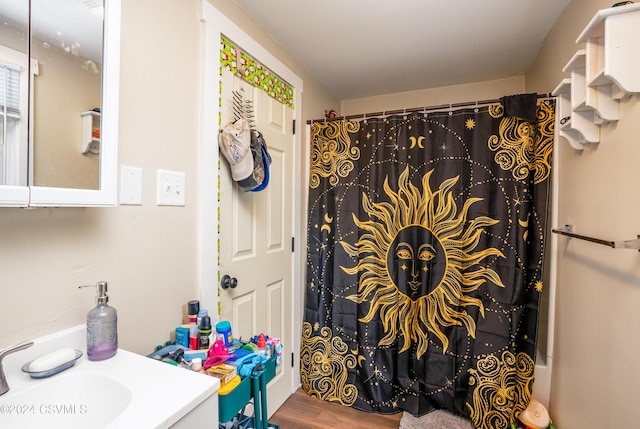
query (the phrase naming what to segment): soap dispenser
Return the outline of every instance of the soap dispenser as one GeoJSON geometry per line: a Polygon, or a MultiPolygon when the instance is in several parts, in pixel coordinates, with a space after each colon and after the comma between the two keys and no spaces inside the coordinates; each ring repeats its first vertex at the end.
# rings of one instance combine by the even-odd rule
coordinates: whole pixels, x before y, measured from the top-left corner
{"type": "Polygon", "coordinates": [[[89,360],[96,361],[104,360],[112,357],[116,354],[118,346],[117,333],[117,314],[116,309],[108,305],[108,293],[107,282],[100,282],[95,285],[79,286],[80,288],[85,287],[97,287],[97,306],[87,313],[87,356],[89,360]]]}

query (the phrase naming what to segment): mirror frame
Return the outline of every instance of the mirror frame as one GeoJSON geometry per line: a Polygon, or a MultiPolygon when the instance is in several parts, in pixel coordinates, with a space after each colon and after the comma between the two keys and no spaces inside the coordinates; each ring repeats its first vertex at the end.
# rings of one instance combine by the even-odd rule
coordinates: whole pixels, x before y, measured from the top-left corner
{"type": "Polygon", "coordinates": [[[121,0],[104,0],[104,27],[102,78],[100,162],[100,190],[62,188],[35,186],[0,186],[0,207],[111,207],[117,205],[118,133],[119,105],[120,47],[120,34],[121,0]]]}

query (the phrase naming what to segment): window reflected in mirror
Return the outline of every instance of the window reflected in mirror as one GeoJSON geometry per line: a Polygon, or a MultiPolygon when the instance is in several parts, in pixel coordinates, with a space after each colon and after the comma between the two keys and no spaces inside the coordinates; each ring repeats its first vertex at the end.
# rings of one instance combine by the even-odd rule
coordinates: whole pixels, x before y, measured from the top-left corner
{"type": "Polygon", "coordinates": [[[28,39],[27,35],[28,23],[28,3],[14,0],[0,0],[0,67],[0,185],[26,186],[28,181],[28,117],[29,113],[28,90],[29,79],[28,70],[28,39]],[[10,7],[12,12],[7,13],[10,7]]]}

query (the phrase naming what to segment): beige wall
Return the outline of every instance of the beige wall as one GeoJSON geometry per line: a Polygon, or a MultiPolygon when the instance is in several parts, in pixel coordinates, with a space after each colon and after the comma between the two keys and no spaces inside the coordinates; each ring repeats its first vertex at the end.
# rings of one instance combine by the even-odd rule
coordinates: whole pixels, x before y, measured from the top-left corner
{"type": "MultiPolygon", "coordinates": [[[[640,320],[640,257],[637,251],[615,249],[559,236],[559,244],[555,338],[550,411],[556,427],[564,429],[638,427],[637,405],[640,397],[636,384],[640,379],[640,368],[637,363],[640,347],[637,332],[640,320]]],[[[558,225],[572,224],[576,233],[612,240],[634,239],[640,232],[640,195],[636,174],[640,152],[640,105],[638,96],[634,95],[620,104],[620,118],[618,122],[602,127],[600,143],[588,146],[581,152],[575,151],[562,138],[557,144],[555,153],[558,179],[558,225]]],[[[561,69],[581,45],[574,44],[576,39],[597,11],[611,6],[612,0],[574,0],[569,5],[545,42],[536,61],[526,76],[527,91],[550,91],[566,76],[561,69]]]]}
{"type": "MultiPolygon", "coordinates": [[[[0,348],[84,322],[87,313],[94,304],[94,293],[87,289],[78,290],[76,286],[104,280],[109,282],[111,304],[118,310],[120,346],[142,354],[148,354],[156,344],[162,343],[181,320],[183,303],[198,297],[197,230],[198,148],[200,129],[201,32],[198,0],[138,0],[122,2],[122,29],[119,152],[119,164],[143,168],[143,206],[91,209],[0,209],[0,348]],[[163,169],[186,172],[186,207],[157,207],[155,201],[156,169],[163,169]]],[[[234,4],[226,0],[211,2],[304,80],[303,120],[315,117],[337,102],[234,4]]]]}
{"type": "MultiPolygon", "coordinates": [[[[374,112],[397,110],[405,108],[415,108],[427,106],[436,106],[451,103],[461,103],[478,100],[485,100],[499,98],[506,95],[515,94],[524,92],[524,76],[468,84],[434,88],[356,99],[342,101],[341,108],[338,112],[342,115],[356,115],[374,112]]],[[[319,116],[314,119],[323,118],[319,116]]]]}

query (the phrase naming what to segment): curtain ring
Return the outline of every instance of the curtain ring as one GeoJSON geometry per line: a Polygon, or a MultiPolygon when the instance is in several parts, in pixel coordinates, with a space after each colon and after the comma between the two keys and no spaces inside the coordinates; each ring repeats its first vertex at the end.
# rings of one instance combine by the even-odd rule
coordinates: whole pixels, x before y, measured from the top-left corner
{"type": "Polygon", "coordinates": [[[423,112],[424,118],[427,118],[428,116],[427,109],[426,111],[426,107],[427,106],[423,107],[423,112]]]}
{"type": "Polygon", "coordinates": [[[404,108],[403,111],[403,119],[405,120],[407,119],[406,112],[406,108],[404,108]]]}
{"type": "Polygon", "coordinates": [[[452,103],[449,103],[449,116],[452,116],[453,115],[452,108],[452,103]]]}
{"type": "Polygon", "coordinates": [[[363,115],[363,123],[365,124],[369,123],[367,121],[366,114],[365,112],[363,115]]]}
{"type": "Polygon", "coordinates": [[[475,107],[474,112],[477,113],[479,112],[478,103],[478,101],[475,102],[475,107]]]}

